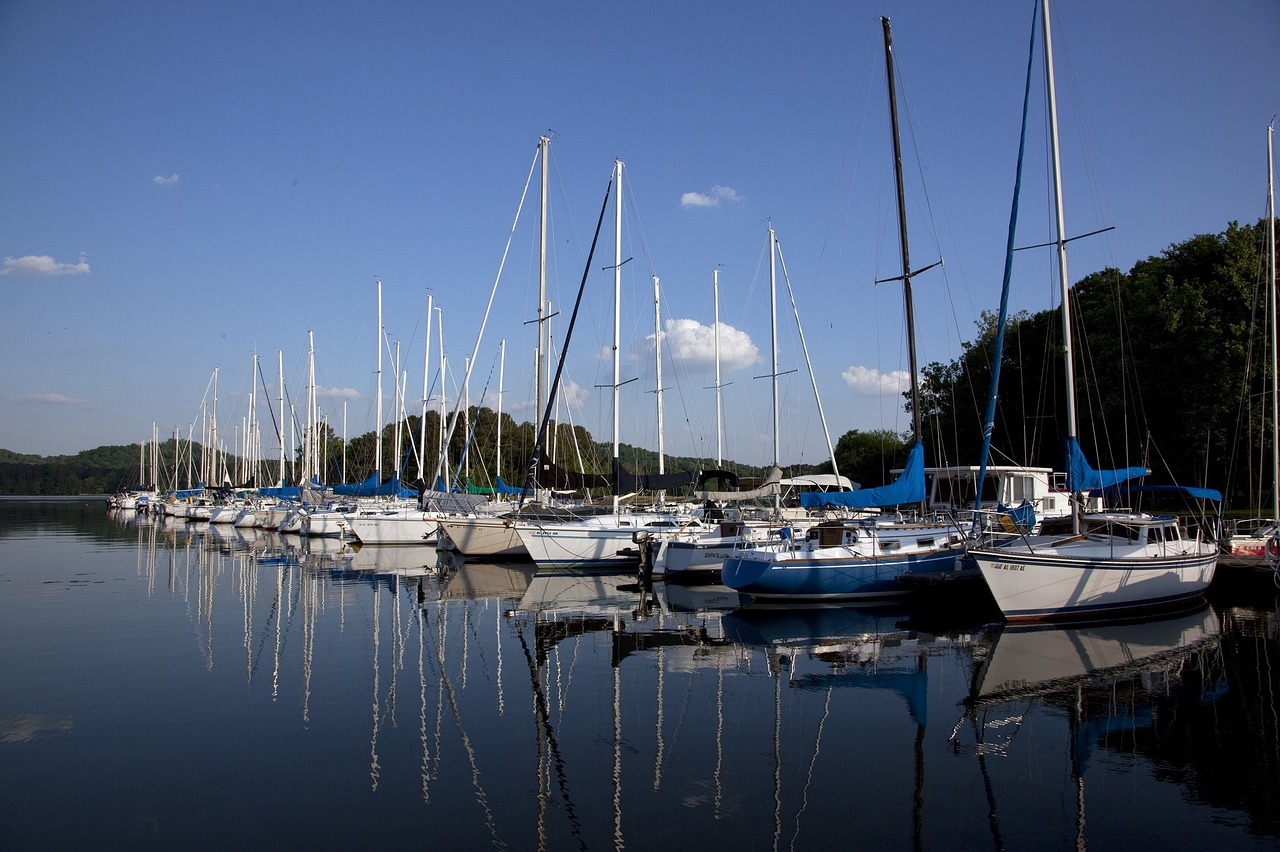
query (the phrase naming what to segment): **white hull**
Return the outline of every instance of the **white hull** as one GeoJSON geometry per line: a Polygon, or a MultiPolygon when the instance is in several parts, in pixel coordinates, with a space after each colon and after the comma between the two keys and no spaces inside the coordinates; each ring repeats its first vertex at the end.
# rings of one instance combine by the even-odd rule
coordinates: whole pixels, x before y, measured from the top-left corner
{"type": "Polygon", "coordinates": [[[349,517],[350,530],[364,545],[397,544],[435,544],[438,536],[438,520],[434,513],[413,509],[387,512],[363,511],[349,517]]]}
{"type": "Polygon", "coordinates": [[[527,559],[529,554],[514,526],[503,518],[478,516],[479,517],[441,519],[439,526],[444,536],[439,543],[442,547],[448,544],[466,557],[498,557],[512,559],[518,558],[527,559]]]}
{"type": "Polygon", "coordinates": [[[587,522],[540,524],[520,522],[514,526],[532,560],[540,566],[563,567],[615,564],[619,565],[638,564],[639,551],[634,539],[635,534],[645,528],[637,526],[608,526],[587,522]]]}
{"type": "Polygon", "coordinates": [[[350,515],[346,513],[333,511],[323,511],[310,514],[306,520],[306,532],[309,537],[332,538],[339,538],[351,535],[350,515]]]}
{"type": "Polygon", "coordinates": [[[1203,595],[1214,575],[1218,554],[1210,545],[1182,541],[1181,547],[1164,550],[1157,544],[1114,545],[1089,539],[1053,545],[1053,540],[1032,539],[1028,545],[969,550],[1002,612],[1009,621],[1046,621],[1064,618],[1102,616],[1152,606],[1168,605],[1203,595]]]}

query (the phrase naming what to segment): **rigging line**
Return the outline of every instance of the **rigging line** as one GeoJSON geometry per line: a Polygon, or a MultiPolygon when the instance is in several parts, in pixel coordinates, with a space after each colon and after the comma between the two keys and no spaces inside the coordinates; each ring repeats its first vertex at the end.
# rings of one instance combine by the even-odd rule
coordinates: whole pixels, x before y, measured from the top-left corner
{"type": "Polygon", "coordinates": [[[807,345],[802,326],[793,288],[790,281],[780,244],[775,235],[774,242],[778,255],[784,282],[786,287],[795,320],[799,339],[806,363],[809,367],[809,373],[816,404],[821,425],[826,442],[830,463],[839,483],[839,468],[821,400],[816,377],[812,369],[807,345]]]}
{"type": "MultiPolygon", "coordinates": [[[[484,315],[478,330],[471,357],[467,362],[463,385],[468,381],[480,347],[497,291],[513,241],[515,232],[533,177],[539,154],[535,152],[508,236],[490,292],[484,315]]],[[[445,445],[437,460],[436,473],[437,479],[443,475],[448,445],[451,441],[457,421],[457,416],[463,401],[460,396],[456,401],[452,420],[444,443],[445,445]]]]}
{"type": "Polygon", "coordinates": [[[604,217],[613,188],[612,173],[606,190],[579,289],[564,340],[561,345],[561,352],[551,386],[552,390],[546,403],[546,409],[542,414],[534,446],[526,476],[517,505],[517,510],[522,507],[531,484],[536,475],[545,441],[548,422],[556,400],[568,350],[589,276],[604,217]]]}

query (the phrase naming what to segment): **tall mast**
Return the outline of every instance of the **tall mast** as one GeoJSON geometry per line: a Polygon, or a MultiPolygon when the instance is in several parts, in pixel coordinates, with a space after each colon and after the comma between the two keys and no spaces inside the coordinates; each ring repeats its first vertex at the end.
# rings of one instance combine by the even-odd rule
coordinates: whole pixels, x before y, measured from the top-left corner
{"type": "MultiPolygon", "coordinates": [[[[653,276],[654,299],[655,335],[655,382],[658,472],[660,476],[664,474],[664,427],[663,422],[661,340],[660,317],[660,282],[658,276],[653,276]]],[[[658,505],[662,506],[664,502],[665,491],[658,491],[658,505]]]]}
{"type": "Polygon", "coordinates": [[[1273,414],[1272,421],[1272,435],[1273,457],[1272,492],[1273,498],[1272,519],[1280,519],[1280,423],[1275,415],[1280,411],[1280,354],[1277,350],[1280,343],[1277,327],[1277,295],[1276,266],[1275,201],[1274,190],[1273,139],[1274,125],[1268,125],[1268,194],[1267,215],[1268,245],[1268,277],[1271,306],[1269,314],[1271,323],[1272,385],[1273,414]]]}
{"type": "MultiPolygon", "coordinates": [[[[1051,29],[1048,0],[1041,0],[1041,10],[1046,82],[1049,111],[1049,125],[1054,189],[1056,242],[1061,302],[1061,317],[1064,354],[1064,378],[1066,394],[1067,434],[1068,439],[1078,438],[1078,428],[1074,384],[1074,364],[1069,282],[1067,260],[1064,208],[1061,177],[1060,151],[1051,29]]],[[[1079,533],[1079,514],[1073,511],[1073,533],[1079,533]]]]}
{"type": "Polygon", "coordinates": [[[304,480],[309,484],[316,476],[316,449],[314,437],[317,421],[315,375],[313,331],[308,331],[309,342],[307,415],[308,419],[303,448],[304,458],[303,472],[304,480]]]}
{"type": "Polygon", "coordinates": [[[285,433],[284,400],[283,359],[282,350],[278,350],[278,383],[279,441],[279,475],[278,486],[283,487],[286,481],[285,476],[286,460],[284,431],[285,433]]]}
{"type": "Polygon", "coordinates": [[[496,433],[495,468],[495,481],[501,478],[502,464],[502,403],[505,363],[505,337],[500,342],[500,357],[496,416],[497,420],[496,433]]]}
{"type": "Polygon", "coordinates": [[[426,333],[424,339],[424,362],[423,389],[419,430],[418,470],[420,479],[425,483],[425,455],[426,421],[429,387],[429,360],[431,340],[431,332],[433,296],[429,294],[427,299],[426,318],[426,333]]]}
{"type": "Polygon", "coordinates": [[[377,287],[377,311],[376,394],[375,469],[376,481],[380,483],[381,479],[383,452],[383,427],[382,348],[382,290],[380,280],[376,279],[377,287]]]}
{"type": "Polygon", "coordinates": [[[469,452],[470,448],[469,379],[471,368],[470,356],[466,356],[464,360],[463,403],[462,409],[463,423],[463,437],[464,487],[470,484],[469,469],[469,452]]]}
{"type": "Polygon", "coordinates": [[[910,266],[901,147],[899,130],[890,19],[882,16],[893,147],[904,300],[909,359],[913,439],[918,442],[923,438],[919,397],[917,358],[916,353],[913,303],[910,266]]]}
{"type": "Polygon", "coordinates": [[[713,315],[713,346],[715,366],[716,436],[716,463],[718,468],[722,463],[722,403],[720,361],[720,338],[718,269],[714,269],[713,274],[713,300],[714,304],[713,315]]]}
{"type": "MultiPolygon", "coordinates": [[[[776,285],[776,233],[770,226],[768,232],[769,268],[769,291],[771,322],[771,367],[773,446],[773,466],[780,467],[780,457],[778,381],[779,374],[777,336],[776,285]]],[[[775,504],[779,496],[775,495],[775,504]]]]}
{"type": "MultiPolygon", "coordinates": [[[[615,160],[615,245],[613,270],[614,288],[613,360],[612,402],[612,456],[615,468],[610,475],[615,475],[619,458],[619,437],[620,325],[621,257],[622,215],[622,183],[623,164],[621,160],[615,160]]],[[[616,514],[620,504],[616,475],[613,489],[613,509],[616,514]]]]}
{"type": "Polygon", "coordinates": [[[536,398],[536,411],[540,413],[544,410],[547,398],[547,359],[549,355],[547,320],[548,316],[547,303],[546,261],[549,170],[548,158],[550,141],[549,137],[543,136],[539,138],[540,174],[539,258],[538,275],[539,275],[536,368],[535,372],[536,398]]]}

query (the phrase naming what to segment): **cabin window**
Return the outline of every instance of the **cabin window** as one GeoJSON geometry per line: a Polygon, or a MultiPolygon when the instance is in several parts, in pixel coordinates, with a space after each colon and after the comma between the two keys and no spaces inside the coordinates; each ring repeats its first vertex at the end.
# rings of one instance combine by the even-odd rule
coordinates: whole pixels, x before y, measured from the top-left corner
{"type": "Polygon", "coordinates": [[[930,537],[928,538],[921,538],[916,541],[917,546],[923,548],[932,548],[936,541],[930,537]]]}
{"type": "Polygon", "coordinates": [[[1011,503],[1019,503],[1025,500],[1033,500],[1035,496],[1034,485],[1034,479],[1029,476],[1012,476],[1009,483],[1010,489],[1009,499],[1011,503]]]}
{"type": "Polygon", "coordinates": [[[888,552],[898,550],[901,548],[901,542],[897,540],[886,540],[879,543],[882,551],[888,552]]]}

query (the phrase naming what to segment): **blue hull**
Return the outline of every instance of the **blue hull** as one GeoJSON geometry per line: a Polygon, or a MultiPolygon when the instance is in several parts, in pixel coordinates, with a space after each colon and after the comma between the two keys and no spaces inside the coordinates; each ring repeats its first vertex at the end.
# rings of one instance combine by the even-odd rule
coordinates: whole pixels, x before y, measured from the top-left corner
{"type": "Polygon", "coordinates": [[[886,597],[905,595],[910,590],[897,578],[910,574],[953,570],[962,550],[944,550],[925,554],[909,554],[896,557],[869,559],[797,559],[785,561],[773,561],[733,558],[724,561],[721,581],[723,585],[757,597],[768,597],[822,600],[886,597]]]}

